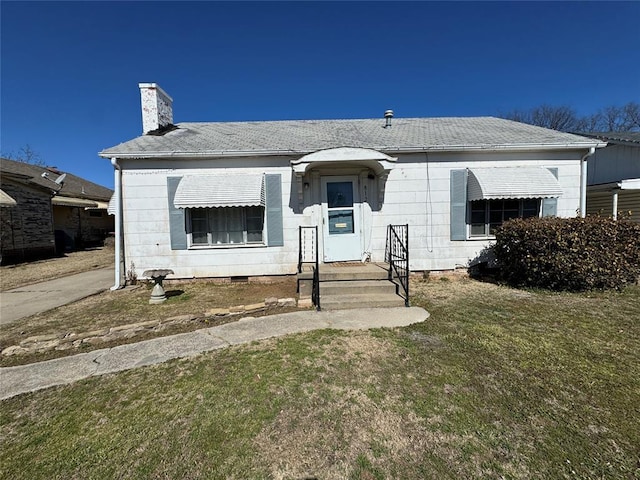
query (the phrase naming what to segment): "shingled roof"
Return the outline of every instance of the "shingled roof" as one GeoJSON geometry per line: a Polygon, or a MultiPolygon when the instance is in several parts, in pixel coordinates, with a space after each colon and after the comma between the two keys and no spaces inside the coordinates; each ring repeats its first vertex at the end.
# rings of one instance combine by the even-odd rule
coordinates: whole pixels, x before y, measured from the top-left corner
{"type": "Polygon", "coordinates": [[[0,162],[0,173],[4,175],[16,175],[26,180],[30,183],[49,189],[53,192],[56,191],[58,196],[73,197],[77,198],[95,200],[108,202],[113,192],[111,189],[99,185],[67,172],[63,172],[53,167],[45,167],[7,159],[1,157],[0,162]],[[58,189],[53,181],[63,173],[67,173],[62,188],[58,189]],[[42,172],[47,172],[51,180],[42,177],[42,172]]]}
{"type": "Polygon", "coordinates": [[[612,143],[636,144],[640,145],[640,132],[585,132],[579,134],[587,137],[594,138],[612,143]]]}
{"type": "Polygon", "coordinates": [[[587,148],[603,144],[596,140],[494,117],[454,117],[450,118],[394,118],[387,129],[383,119],[266,121],[258,122],[178,123],[176,129],[160,136],[144,135],[99,152],[101,157],[140,158],[187,156],[291,155],[305,154],[329,148],[346,147],[368,148],[387,153],[417,151],[438,151],[559,148],[564,149],[587,148]]]}

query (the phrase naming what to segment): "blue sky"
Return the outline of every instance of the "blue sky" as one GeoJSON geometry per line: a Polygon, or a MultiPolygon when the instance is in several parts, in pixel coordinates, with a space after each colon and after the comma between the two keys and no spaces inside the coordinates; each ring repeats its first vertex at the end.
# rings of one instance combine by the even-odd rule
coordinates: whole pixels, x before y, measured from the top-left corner
{"type": "Polygon", "coordinates": [[[96,156],[99,151],[141,134],[139,82],[156,82],[174,98],[174,122],[382,117],[385,109],[393,109],[397,117],[468,116],[492,115],[542,104],[569,105],[580,114],[591,114],[603,107],[640,100],[640,2],[523,2],[505,3],[483,2],[232,2],[1,2],[1,151],[15,153],[27,143],[49,164],[112,188],[113,178],[111,163],[96,156]]]}

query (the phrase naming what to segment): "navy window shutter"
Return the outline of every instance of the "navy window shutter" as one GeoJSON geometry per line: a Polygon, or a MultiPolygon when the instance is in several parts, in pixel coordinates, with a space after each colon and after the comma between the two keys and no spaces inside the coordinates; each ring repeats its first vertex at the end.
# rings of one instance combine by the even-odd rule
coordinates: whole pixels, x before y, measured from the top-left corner
{"type": "Polygon", "coordinates": [[[184,250],[188,248],[187,235],[185,225],[185,210],[174,207],[174,198],[179,183],[182,177],[167,177],[168,206],[171,247],[172,250],[184,250]]]}
{"type": "MultiPolygon", "coordinates": [[[[542,201],[542,216],[545,217],[557,216],[557,198],[544,198],[542,201]]],[[[547,168],[557,179],[558,177],[558,168],[547,168]]]]}
{"type": "Polygon", "coordinates": [[[466,240],[467,231],[466,224],[467,198],[467,169],[450,170],[450,240],[466,240]]]}
{"type": "Polygon", "coordinates": [[[284,246],[283,226],[282,195],[281,174],[265,174],[265,198],[266,206],[267,234],[268,246],[284,246]]]}

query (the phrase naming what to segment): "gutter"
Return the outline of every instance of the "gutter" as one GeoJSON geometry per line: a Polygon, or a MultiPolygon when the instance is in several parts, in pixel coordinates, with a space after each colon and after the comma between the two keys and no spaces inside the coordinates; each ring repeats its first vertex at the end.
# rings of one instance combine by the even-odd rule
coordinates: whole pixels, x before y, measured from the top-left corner
{"type": "Polygon", "coordinates": [[[587,181],[587,158],[591,156],[595,153],[595,147],[590,147],[588,151],[581,159],[580,165],[581,169],[580,197],[580,214],[581,218],[585,218],[586,214],[586,203],[587,181]]]}
{"type": "Polygon", "coordinates": [[[122,274],[121,268],[122,260],[122,245],[123,241],[122,236],[122,171],[117,158],[111,158],[111,163],[114,168],[115,222],[115,253],[114,257],[115,269],[115,280],[114,285],[109,289],[113,291],[117,290],[123,287],[121,280],[122,274]]]}
{"type": "MultiPolygon", "coordinates": [[[[539,151],[572,150],[587,148],[593,149],[605,147],[607,142],[587,142],[583,143],[549,144],[513,144],[472,146],[466,145],[457,145],[401,147],[379,146],[353,147],[370,149],[382,152],[421,153],[434,151],[441,152],[459,152],[463,151],[480,152],[519,151],[539,151]]],[[[217,150],[188,152],[166,151],[147,151],[135,153],[122,153],[106,151],[100,152],[99,157],[108,158],[115,153],[119,158],[136,159],[154,158],[152,159],[186,158],[219,157],[275,156],[280,155],[304,155],[328,148],[335,147],[324,147],[314,150],[307,150],[301,151],[289,149],[277,150],[258,150],[236,151],[217,150]]],[[[349,145],[340,145],[345,148],[349,145]]]]}
{"type": "Polygon", "coordinates": [[[592,192],[608,192],[615,189],[624,190],[640,190],[640,177],[635,179],[624,179],[617,181],[605,183],[590,185],[588,186],[588,190],[592,192]]]}

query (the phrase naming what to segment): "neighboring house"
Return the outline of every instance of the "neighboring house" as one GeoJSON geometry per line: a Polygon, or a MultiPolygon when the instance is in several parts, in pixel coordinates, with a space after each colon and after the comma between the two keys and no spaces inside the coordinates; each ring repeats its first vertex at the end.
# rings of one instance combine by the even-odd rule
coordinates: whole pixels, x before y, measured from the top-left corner
{"type": "Polygon", "coordinates": [[[104,239],[114,228],[113,218],[107,214],[107,204],[112,194],[111,190],[68,173],[64,173],[52,167],[43,167],[1,158],[0,167],[2,190],[16,202],[11,206],[3,206],[0,212],[2,223],[2,263],[9,263],[50,256],[78,248],[101,244],[104,239]]]}
{"type": "MultiPolygon", "coordinates": [[[[63,182],[63,186],[52,199],[54,224],[58,249],[68,251],[101,245],[106,237],[114,231],[114,218],[107,213],[108,203],[113,194],[113,190],[86,180],[80,177],[67,173],[63,182]]],[[[48,168],[51,179],[64,173],[54,168],[48,168]]]]}
{"type": "Polygon", "coordinates": [[[300,246],[299,226],[319,226],[318,252],[321,262],[360,261],[384,262],[388,224],[408,224],[410,270],[449,270],[468,265],[492,241],[494,228],[509,218],[546,215],[575,216],[586,191],[581,172],[589,155],[604,142],[497,118],[394,118],[389,110],[382,119],[195,123],[172,124],[172,99],[155,84],[141,84],[144,135],[99,152],[115,166],[114,211],[122,221],[125,269],[134,268],[139,278],[149,268],[171,268],[179,278],[253,276],[291,274],[296,273],[300,246]]]}
{"type": "Polygon", "coordinates": [[[599,150],[589,161],[588,169],[587,214],[598,214],[610,216],[616,219],[620,215],[630,218],[636,222],[640,222],[640,132],[604,132],[600,133],[585,133],[581,135],[607,142],[607,147],[599,150]]]}
{"type": "Polygon", "coordinates": [[[50,257],[55,254],[55,242],[51,202],[52,190],[32,181],[33,177],[27,174],[20,173],[15,169],[10,170],[5,168],[10,160],[0,159],[0,173],[1,189],[13,202],[5,200],[0,210],[0,252],[2,264],[13,263],[26,260],[50,257]]]}

